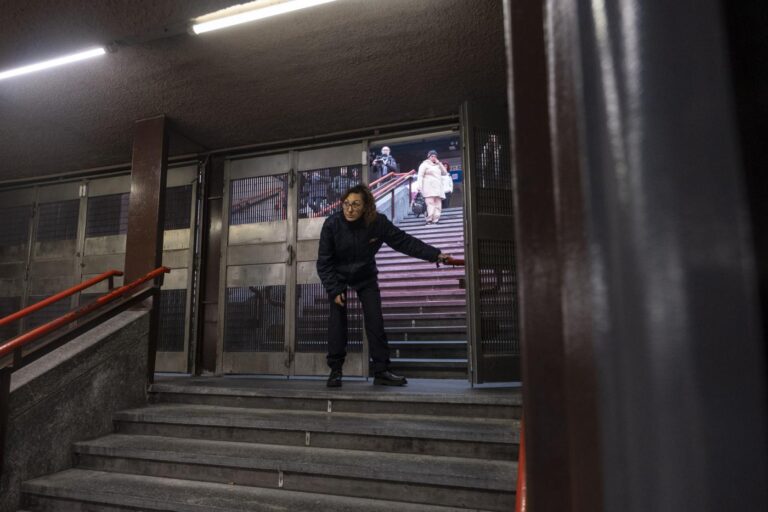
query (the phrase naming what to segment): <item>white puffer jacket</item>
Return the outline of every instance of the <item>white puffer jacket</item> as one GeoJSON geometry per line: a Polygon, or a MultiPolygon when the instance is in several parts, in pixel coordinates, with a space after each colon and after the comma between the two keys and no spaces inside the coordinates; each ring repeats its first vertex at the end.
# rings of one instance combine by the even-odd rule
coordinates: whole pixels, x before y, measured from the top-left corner
{"type": "Polygon", "coordinates": [[[424,197],[436,197],[445,198],[442,176],[448,174],[445,168],[442,164],[435,164],[428,159],[423,161],[419,168],[416,186],[417,190],[421,192],[424,197]]]}

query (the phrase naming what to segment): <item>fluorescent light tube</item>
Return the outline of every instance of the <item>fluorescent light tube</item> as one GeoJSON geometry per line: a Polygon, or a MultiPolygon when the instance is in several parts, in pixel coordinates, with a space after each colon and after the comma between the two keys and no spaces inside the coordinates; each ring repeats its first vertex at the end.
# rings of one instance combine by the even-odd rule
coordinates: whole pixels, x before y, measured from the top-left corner
{"type": "MultiPolygon", "coordinates": [[[[274,3],[243,12],[206,21],[202,21],[193,25],[192,29],[196,34],[200,34],[249,22],[306,8],[331,2],[336,0],[287,0],[279,3],[274,3]]],[[[205,15],[201,20],[210,17],[205,15]]],[[[253,2],[256,3],[264,3],[262,2],[253,2]]]]}
{"type": "Polygon", "coordinates": [[[96,48],[53,59],[5,71],[0,72],[0,80],[6,79],[55,67],[103,55],[107,52],[104,48],[96,48]]]}

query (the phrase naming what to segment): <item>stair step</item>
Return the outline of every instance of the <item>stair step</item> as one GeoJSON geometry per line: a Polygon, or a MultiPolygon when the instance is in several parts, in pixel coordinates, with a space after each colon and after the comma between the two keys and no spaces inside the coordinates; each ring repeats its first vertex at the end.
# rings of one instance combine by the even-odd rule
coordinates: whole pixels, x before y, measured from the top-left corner
{"type": "Polygon", "coordinates": [[[441,275],[433,279],[422,279],[424,280],[413,279],[408,282],[403,280],[397,281],[388,280],[388,281],[379,282],[380,289],[404,288],[417,289],[452,287],[458,289],[458,285],[459,281],[458,277],[445,278],[441,275]]]}
{"type": "Polygon", "coordinates": [[[424,302],[434,302],[443,299],[447,299],[456,297],[460,297],[464,298],[466,295],[466,291],[462,289],[458,288],[454,289],[428,290],[422,289],[413,289],[406,292],[400,291],[392,291],[387,289],[381,290],[381,297],[424,297],[428,299],[424,302]]]}
{"type": "Polygon", "coordinates": [[[507,510],[514,506],[514,485],[516,478],[516,462],[498,461],[322,448],[286,446],[115,434],[90,441],[75,443],[74,449],[79,459],[78,466],[86,469],[215,482],[308,492],[332,488],[337,495],[379,499],[400,496],[412,503],[470,506],[499,511],[507,510]]]}
{"type": "Polygon", "coordinates": [[[394,373],[403,375],[407,377],[415,376],[422,377],[427,376],[436,379],[448,379],[467,378],[467,358],[457,359],[411,358],[392,358],[390,367],[394,373]]]}
{"type": "Polygon", "coordinates": [[[438,268],[435,263],[411,258],[405,263],[397,261],[388,262],[380,262],[376,264],[380,272],[399,272],[406,271],[431,270],[434,272],[439,272],[444,269],[462,268],[463,267],[442,266],[438,268]]]}
{"type": "Polygon", "coordinates": [[[467,356],[467,344],[466,340],[454,340],[450,341],[438,340],[429,340],[407,341],[394,340],[389,342],[392,357],[396,359],[404,358],[425,359],[461,359],[466,360],[467,356]]]}
{"type": "Polygon", "coordinates": [[[327,389],[323,380],[292,381],[290,386],[285,386],[285,380],[259,379],[242,379],[235,377],[202,377],[162,380],[153,384],[150,390],[150,400],[155,403],[178,403],[212,405],[235,407],[327,412],[329,407],[335,412],[448,416],[456,418],[519,418],[521,410],[521,394],[516,390],[474,389],[466,390],[465,375],[461,381],[443,381],[424,379],[412,379],[406,388],[376,386],[362,380],[345,380],[343,389],[327,389]]]}
{"type": "Polygon", "coordinates": [[[420,505],[391,501],[344,497],[322,494],[240,486],[225,484],[75,469],[71,469],[49,476],[25,482],[22,487],[31,506],[50,512],[70,512],[74,510],[102,511],[161,511],[198,512],[273,512],[277,511],[312,512],[331,510],[342,512],[391,512],[395,510],[405,512],[463,512],[460,508],[420,505]],[[76,502],[84,504],[81,508],[76,502]]]}
{"type": "MultiPolygon", "coordinates": [[[[424,270],[412,272],[381,272],[380,270],[378,277],[380,284],[385,281],[412,280],[416,279],[431,278],[435,278],[435,267],[433,267],[428,270],[424,270]]],[[[463,278],[465,275],[465,270],[461,267],[446,266],[439,269],[438,279],[454,279],[463,278]]]]}
{"type": "Polygon", "coordinates": [[[338,412],[294,411],[182,404],[161,404],[143,408],[118,412],[115,416],[117,432],[121,434],[177,437],[212,440],[371,451],[393,453],[415,453],[431,455],[506,460],[516,460],[517,454],[519,423],[515,420],[451,418],[428,416],[382,415],[338,412]]]}
{"type": "MultiPolygon", "coordinates": [[[[464,253],[464,242],[458,242],[450,241],[446,243],[431,243],[429,244],[437,246],[445,253],[449,252],[452,254],[464,253]]],[[[400,256],[406,256],[402,253],[390,248],[382,248],[376,255],[376,260],[390,258],[400,256]]],[[[426,242],[425,240],[421,240],[426,242]]]]}

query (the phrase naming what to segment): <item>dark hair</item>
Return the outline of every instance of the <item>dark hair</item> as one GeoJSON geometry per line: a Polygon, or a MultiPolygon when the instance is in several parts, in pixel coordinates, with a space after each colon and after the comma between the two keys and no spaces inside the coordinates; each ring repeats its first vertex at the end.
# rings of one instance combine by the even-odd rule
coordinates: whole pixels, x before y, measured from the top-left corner
{"type": "Polygon", "coordinates": [[[375,220],[377,215],[375,199],[367,185],[363,184],[359,184],[348,189],[341,198],[342,203],[347,199],[350,194],[360,194],[363,199],[363,214],[362,216],[366,225],[370,225],[375,220]]]}
{"type": "Polygon", "coordinates": [[[438,156],[438,154],[436,150],[430,150],[427,155],[428,157],[432,155],[438,156]]]}

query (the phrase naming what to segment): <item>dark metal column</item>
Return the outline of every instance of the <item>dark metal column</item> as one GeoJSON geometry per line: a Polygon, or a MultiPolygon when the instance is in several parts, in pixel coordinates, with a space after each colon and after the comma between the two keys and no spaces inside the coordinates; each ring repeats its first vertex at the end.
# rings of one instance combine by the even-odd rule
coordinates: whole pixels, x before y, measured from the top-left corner
{"type": "Polygon", "coordinates": [[[202,197],[204,211],[202,216],[203,220],[200,227],[203,231],[201,250],[201,309],[198,347],[198,373],[215,373],[217,361],[219,304],[220,268],[222,225],[223,220],[222,213],[223,191],[224,161],[223,157],[212,157],[208,162],[205,171],[205,185],[202,197]]]}
{"type": "Polygon", "coordinates": [[[675,511],[768,510],[765,351],[759,324],[755,266],[727,61],[721,3],[715,0],[681,0],[674,2],[616,1],[577,1],[578,32],[572,60],[581,78],[582,158],[588,169],[586,177],[594,289],[593,300],[598,367],[606,509],[624,511],[675,511]]]}
{"type": "MultiPolygon", "coordinates": [[[[144,275],[162,264],[162,257],[164,226],[164,202],[167,172],[168,129],[165,115],[137,121],[135,125],[131,179],[131,192],[129,205],[125,263],[125,283],[130,282],[144,275]]],[[[153,298],[150,319],[150,335],[148,361],[148,376],[149,382],[153,380],[159,318],[158,295],[153,298]]]]}
{"type": "Polygon", "coordinates": [[[603,511],[598,428],[596,375],[591,326],[589,256],[587,249],[582,188],[582,167],[578,152],[577,113],[574,96],[576,88],[568,46],[569,25],[559,25],[566,13],[555,13],[539,0],[505,1],[505,22],[510,79],[511,131],[514,136],[514,162],[516,217],[525,428],[526,433],[528,505],[533,512],[603,511]]]}

